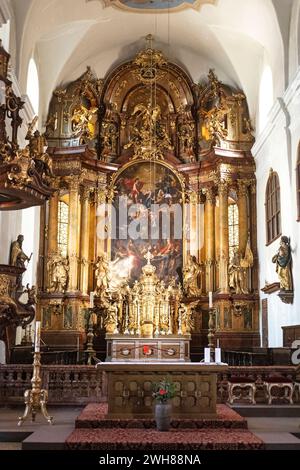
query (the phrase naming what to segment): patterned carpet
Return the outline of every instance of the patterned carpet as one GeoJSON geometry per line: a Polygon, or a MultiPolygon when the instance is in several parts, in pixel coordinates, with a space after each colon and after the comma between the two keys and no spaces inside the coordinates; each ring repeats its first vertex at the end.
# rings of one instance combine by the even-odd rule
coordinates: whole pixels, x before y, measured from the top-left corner
{"type": "MultiPolygon", "coordinates": [[[[106,418],[107,408],[107,403],[102,403],[100,404],[88,404],[76,420],[75,425],[76,428],[139,428],[152,429],[156,428],[155,419],[110,419],[106,418]]],[[[247,421],[232,409],[225,405],[217,405],[217,418],[213,419],[173,419],[170,426],[175,429],[216,428],[232,428],[247,429],[247,421]]]]}
{"type": "Polygon", "coordinates": [[[76,420],[76,428],[67,439],[65,444],[67,449],[74,450],[158,450],[162,451],[179,450],[256,450],[264,448],[263,442],[247,429],[247,421],[230,408],[224,405],[218,405],[218,414],[217,419],[173,420],[170,431],[166,432],[160,432],[156,430],[154,420],[148,419],[106,419],[105,415],[107,408],[106,404],[89,404],[82,412],[76,420]]]}

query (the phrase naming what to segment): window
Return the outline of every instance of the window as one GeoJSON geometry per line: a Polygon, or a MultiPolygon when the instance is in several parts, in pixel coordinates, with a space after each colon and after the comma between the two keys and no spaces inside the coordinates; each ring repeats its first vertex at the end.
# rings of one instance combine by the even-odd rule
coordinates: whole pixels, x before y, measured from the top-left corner
{"type": "Polygon", "coordinates": [[[36,64],[33,58],[31,58],[29,64],[28,68],[27,83],[27,94],[29,98],[35,113],[38,114],[39,110],[39,82],[38,73],[37,69],[36,64]]]}
{"type": "Polygon", "coordinates": [[[229,204],[228,209],[228,217],[229,239],[229,257],[231,258],[233,255],[235,250],[239,248],[239,217],[238,206],[236,202],[229,204]]]}
{"type": "Polygon", "coordinates": [[[300,145],[299,143],[298,153],[298,157],[296,170],[297,186],[297,210],[298,214],[297,216],[297,220],[300,221],[300,145]]]}
{"type": "Polygon", "coordinates": [[[62,201],[59,201],[58,206],[58,232],[57,236],[58,246],[58,251],[62,254],[63,258],[67,256],[68,238],[69,213],[69,205],[62,201]]]}
{"type": "Polygon", "coordinates": [[[271,170],[267,185],[266,192],[266,199],[265,203],[266,213],[266,230],[267,244],[269,244],[281,235],[281,226],[280,203],[280,188],[279,179],[277,173],[271,170]]]}

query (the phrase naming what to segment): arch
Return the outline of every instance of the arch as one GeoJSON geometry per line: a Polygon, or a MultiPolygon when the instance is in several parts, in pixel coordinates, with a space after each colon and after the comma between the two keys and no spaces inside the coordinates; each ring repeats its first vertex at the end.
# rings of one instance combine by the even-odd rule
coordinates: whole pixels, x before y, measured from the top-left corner
{"type": "Polygon", "coordinates": [[[271,169],[266,188],[265,200],[266,222],[266,235],[267,245],[271,244],[271,243],[281,235],[281,214],[280,191],[280,184],[278,174],[271,169]]]}
{"type": "Polygon", "coordinates": [[[28,65],[27,82],[26,92],[30,100],[35,113],[38,114],[39,110],[39,79],[37,67],[34,59],[32,58],[31,58],[28,65]]]}

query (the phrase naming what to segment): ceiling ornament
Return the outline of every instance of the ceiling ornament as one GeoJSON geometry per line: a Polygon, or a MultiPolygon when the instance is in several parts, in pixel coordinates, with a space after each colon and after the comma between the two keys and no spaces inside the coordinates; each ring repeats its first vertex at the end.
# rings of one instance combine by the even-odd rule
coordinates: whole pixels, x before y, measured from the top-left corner
{"type": "Polygon", "coordinates": [[[217,0],[104,0],[105,7],[112,6],[116,8],[132,12],[145,13],[165,13],[181,11],[188,9],[200,10],[201,7],[206,4],[215,4],[217,0]]]}

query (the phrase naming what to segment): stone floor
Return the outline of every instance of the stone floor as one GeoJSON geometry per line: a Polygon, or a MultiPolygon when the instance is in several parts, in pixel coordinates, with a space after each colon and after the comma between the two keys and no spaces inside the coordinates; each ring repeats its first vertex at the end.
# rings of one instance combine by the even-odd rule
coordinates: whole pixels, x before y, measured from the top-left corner
{"type": "MultiPolygon", "coordinates": [[[[54,450],[63,449],[65,440],[70,434],[74,428],[75,419],[80,413],[83,407],[49,407],[49,412],[54,418],[54,426],[49,425],[39,413],[35,423],[27,421],[20,427],[17,426],[18,418],[24,409],[19,407],[0,407],[0,451],[5,450],[31,450],[43,449],[54,450]],[[31,434],[24,438],[24,433],[29,433],[31,434]]],[[[267,449],[290,450],[300,450],[300,407],[278,406],[262,406],[235,406],[234,409],[243,416],[247,416],[248,426],[249,430],[264,441],[267,449]],[[298,433],[298,437],[294,436],[298,433]]]]}

